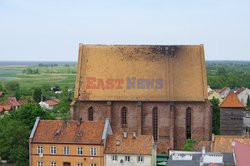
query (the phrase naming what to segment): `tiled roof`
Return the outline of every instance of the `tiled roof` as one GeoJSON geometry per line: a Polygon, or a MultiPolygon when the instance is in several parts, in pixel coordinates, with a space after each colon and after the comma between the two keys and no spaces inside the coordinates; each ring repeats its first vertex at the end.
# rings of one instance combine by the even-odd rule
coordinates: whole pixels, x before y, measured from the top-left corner
{"type": "Polygon", "coordinates": [[[224,87],[224,88],[219,90],[219,93],[221,93],[228,89],[228,87],[224,87]]]}
{"type": "Polygon", "coordinates": [[[229,94],[223,101],[220,105],[221,108],[244,108],[244,106],[239,100],[237,96],[234,92],[230,92],[229,94]]]}
{"type": "Polygon", "coordinates": [[[81,122],[79,125],[79,121],[75,121],[71,120],[67,121],[59,120],[40,120],[36,129],[35,134],[32,140],[33,143],[62,143],[83,144],[101,144],[102,142],[102,135],[104,126],[104,122],[93,122],[87,121],[81,122]]]}
{"type": "Polygon", "coordinates": [[[9,101],[7,104],[14,107],[16,106],[20,106],[25,104],[29,101],[25,100],[20,100],[18,101],[9,101]]]}
{"type": "Polygon", "coordinates": [[[12,102],[17,101],[16,98],[17,97],[8,97],[7,100],[8,102],[12,102]]]}
{"type": "Polygon", "coordinates": [[[11,106],[7,104],[3,103],[0,103],[0,113],[11,110],[11,106]]]}
{"type": "Polygon", "coordinates": [[[132,134],[128,134],[127,137],[128,138],[124,138],[122,134],[115,134],[113,135],[109,135],[107,139],[105,151],[105,153],[110,154],[133,154],[140,155],[138,154],[145,155],[151,155],[152,153],[152,151],[153,139],[151,135],[140,135],[133,138],[132,134]],[[117,143],[118,142],[121,144],[117,145],[117,143]]]}
{"type": "Polygon", "coordinates": [[[233,152],[232,141],[236,141],[246,144],[250,145],[250,137],[236,136],[216,135],[212,144],[212,151],[215,152],[233,152]]]}
{"type": "Polygon", "coordinates": [[[52,99],[44,101],[46,103],[50,106],[58,105],[60,101],[59,99],[52,99]]]}
{"type": "Polygon", "coordinates": [[[234,150],[237,166],[249,166],[250,160],[249,153],[250,155],[250,145],[241,143],[236,141],[233,142],[235,143],[234,150]]]}

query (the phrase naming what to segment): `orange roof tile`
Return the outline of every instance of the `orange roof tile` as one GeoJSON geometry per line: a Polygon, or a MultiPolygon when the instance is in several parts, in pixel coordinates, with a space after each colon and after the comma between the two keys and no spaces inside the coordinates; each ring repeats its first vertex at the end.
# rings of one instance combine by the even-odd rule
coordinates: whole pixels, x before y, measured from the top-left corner
{"type": "Polygon", "coordinates": [[[7,104],[4,103],[0,103],[0,112],[10,111],[11,110],[11,106],[7,104]]]}
{"type": "Polygon", "coordinates": [[[33,143],[62,143],[83,144],[101,144],[102,142],[102,135],[104,126],[104,122],[91,122],[87,121],[81,122],[78,126],[78,121],[68,120],[70,121],[56,120],[40,120],[36,129],[35,134],[32,140],[33,143]]]}
{"type": "Polygon", "coordinates": [[[237,96],[234,92],[230,92],[229,94],[223,101],[220,105],[221,108],[244,108],[244,106],[240,101],[237,96]]]}
{"type": "Polygon", "coordinates": [[[244,136],[246,137],[242,136],[222,135],[216,135],[214,138],[214,140],[212,144],[212,151],[215,152],[231,152],[229,153],[233,152],[233,148],[232,143],[234,141],[238,141],[238,142],[250,145],[250,137],[244,136]]]}
{"type": "Polygon", "coordinates": [[[128,134],[127,137],[128,138],[124,138],[122,134],[116,134],[112,135],[109,135],[107,139],[105,151],[105,153],[110,154],[132,154],[151,155],[152,153],[152,151],[153,139],[151,135],[140,135],[135,137],[137,138],[133,138],[132,134],[128,134]],[[121,142],[120,143],[120,145],[116,145],[117,141],[121,142]]]}
{"type": "Polygon", "coordinates": [[[44,101],[46,103],[50,106],[58,105],[60,101],[59,99],[52,99],[44,101]]]}

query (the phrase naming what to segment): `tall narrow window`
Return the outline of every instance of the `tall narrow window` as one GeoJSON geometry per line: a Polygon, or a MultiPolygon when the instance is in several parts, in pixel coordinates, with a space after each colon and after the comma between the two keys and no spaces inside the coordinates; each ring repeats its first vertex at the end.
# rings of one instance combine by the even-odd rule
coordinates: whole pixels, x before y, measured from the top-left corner
{"type": "Polygon", "coordinates": [[[93,111],[94,113],[93,107],[89,107],[88,110],[88,119],[89,121],[93,121],[93,111]]]}
{"type": "Polygon", "coordinates": [[[125,107],[124,106],[121,110],[121,121],[122,127],[126,127],[127,123],[127,108],[125,107]]]}
{"type": "Polygon", "coordinates": [[[156,107],[153,108],[152,117],[152,124],[153,132],[152,130],[154,141],[157,141],[158,139],[158,108],[156,107]]]}
{"type": "Polygon", "coordinates": [[[191,139],[191,112],[192,110],[189,106],[186,110],[186,137],[187,139],[191,139]]]}

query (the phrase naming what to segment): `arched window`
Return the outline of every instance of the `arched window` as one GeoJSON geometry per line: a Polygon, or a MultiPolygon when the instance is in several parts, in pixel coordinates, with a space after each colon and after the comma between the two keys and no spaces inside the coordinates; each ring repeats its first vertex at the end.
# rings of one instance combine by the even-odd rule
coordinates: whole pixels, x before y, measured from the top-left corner
{"type": "Polygon", "coordinates": [[[121,110],[121,123],[122,127],[126,127],[127,123],[127,108],[125,107],[124,106],[121,110]]]}
{"type": "Polygon", "coordinates": [[[187,139],[191,139],[191,128],[192,130],[191,123],[191,114],[192,110],[189,106],[186,110],[186,137],[187,139]]]}
{"type": "Polygon", "coordinates": [[[88,119],[89,121],[93,121],[94,118],[93,115],[94,112],[93,107],[89,107],[88,110],[88,119]]]}
{"type": "Polygon", "coordinates": [[[158,139],[158,108],[156,107],[154,107],[152,113],[152,130],[153,128],[152,132],[154,140],[155,141],[159,140],[158,139]]]}

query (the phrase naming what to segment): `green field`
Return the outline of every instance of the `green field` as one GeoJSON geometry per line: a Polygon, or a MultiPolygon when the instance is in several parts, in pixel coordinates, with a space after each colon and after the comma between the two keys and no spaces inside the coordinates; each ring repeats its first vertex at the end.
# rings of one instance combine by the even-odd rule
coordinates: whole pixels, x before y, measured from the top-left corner
{"type": "Polygon", "coordinates": [[[52,66],[54,67],[48,66],[0,66],[0,70],[15,70],[19,72],[11,73],[0,73],[0,77],[14,77],[18,79],[12,80],[2,80],[0,81],[4,84],[8,82],[15,81],[19,83],[21,88],[25,88],[40,87],[45,85],[48,86],[55,86],[57,85],[61,87],[61,88],[66,87],[73,88],[75,83],[76,70],[76,66],[52,66]],[[36,74],[28,74],[23,71],[27,71],[27,69],[36,70],[40,71],[36,74]]]}

